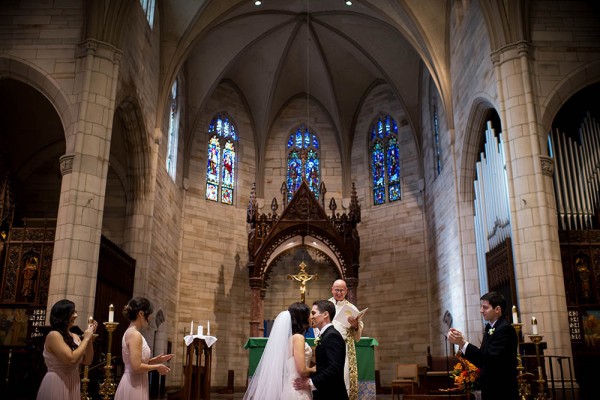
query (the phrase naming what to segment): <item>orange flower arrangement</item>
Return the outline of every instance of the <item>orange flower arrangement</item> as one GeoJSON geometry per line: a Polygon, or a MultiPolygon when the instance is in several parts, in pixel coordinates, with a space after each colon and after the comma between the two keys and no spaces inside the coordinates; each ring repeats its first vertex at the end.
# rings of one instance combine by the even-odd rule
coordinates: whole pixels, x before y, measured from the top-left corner
{"type": "Polygon", "coordinates": [[[441,391],[448,392],[454,392],[461,391],[465,393],[469,393],[475,389],[478,382],[477,381],[480,375],[480,369],[478,368],[466,359],[462,357],[462,353],[459,351],[456,355],[459,361],[450,372],[450,376],[453,378],[455,387],[448,389],[440,389],[441,391]]]}

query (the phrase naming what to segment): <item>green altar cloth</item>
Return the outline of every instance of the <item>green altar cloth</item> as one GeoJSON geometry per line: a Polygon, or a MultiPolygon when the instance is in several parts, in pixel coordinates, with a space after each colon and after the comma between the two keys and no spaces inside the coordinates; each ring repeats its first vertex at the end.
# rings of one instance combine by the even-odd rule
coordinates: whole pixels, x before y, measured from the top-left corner
{"type": "MultiPolygon", "coordinates": [[[[359,386],[359,399],[364,400],[375,399],[375,347],[379,344],[376,339],[368,337],[361,337],[360,341],[355,343],[356,348],[359,386]]],[[[261,358],[268,339],[263,337],[250,337],[243,347],[249,350],[249,362],[248,379],[252,377],[261,358]]],[[[311,347],[314,347],[314,338],[305,339],[311,347]]]]}

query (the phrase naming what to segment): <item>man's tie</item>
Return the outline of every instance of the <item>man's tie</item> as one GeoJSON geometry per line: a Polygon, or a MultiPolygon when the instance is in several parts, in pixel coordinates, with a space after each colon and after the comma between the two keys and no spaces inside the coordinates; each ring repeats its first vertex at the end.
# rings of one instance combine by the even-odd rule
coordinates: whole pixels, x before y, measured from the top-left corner
{"type": "Polygon", "coordinates": [[[489,323],[486,323],[485,327],[485,331],[487,334],[492,327],[489,323]]]}

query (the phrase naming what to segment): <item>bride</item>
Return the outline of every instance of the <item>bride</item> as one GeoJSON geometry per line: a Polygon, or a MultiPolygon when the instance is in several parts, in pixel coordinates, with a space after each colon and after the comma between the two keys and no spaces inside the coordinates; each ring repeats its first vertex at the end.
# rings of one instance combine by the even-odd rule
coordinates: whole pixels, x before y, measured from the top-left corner
{"type": "Polygon", "coordinates": [[[306,304],[298,302],[291,304],[288,310],[280,313],[276,318],[263,354],[243,399],[252,400],[312,400],[312,394],[310,390],[296,390],[293,386],[294,381],[298,376],[307,377],[315,371],[315,367],[308,368],[312,357],[312,350],[306,342],[303,335],[309,327],[310,309],[306,304]]]}

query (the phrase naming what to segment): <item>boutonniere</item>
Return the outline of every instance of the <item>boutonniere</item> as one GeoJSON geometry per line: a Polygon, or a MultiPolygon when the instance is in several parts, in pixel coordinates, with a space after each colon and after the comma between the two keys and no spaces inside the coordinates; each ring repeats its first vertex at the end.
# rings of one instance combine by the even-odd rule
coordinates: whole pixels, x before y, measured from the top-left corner
{"type": "Polygon", "coordinates": [[[320,336],[316,338],[315,339],[314,341],[315,347],[319,345],[321,341],[321,337],[320,336]]]}
{"type": "Polygon", "coordinates": [[[490,328],[488,332],[488,333],[490,336],[494,334],[495,330],[495,328],[490,328]]]}

